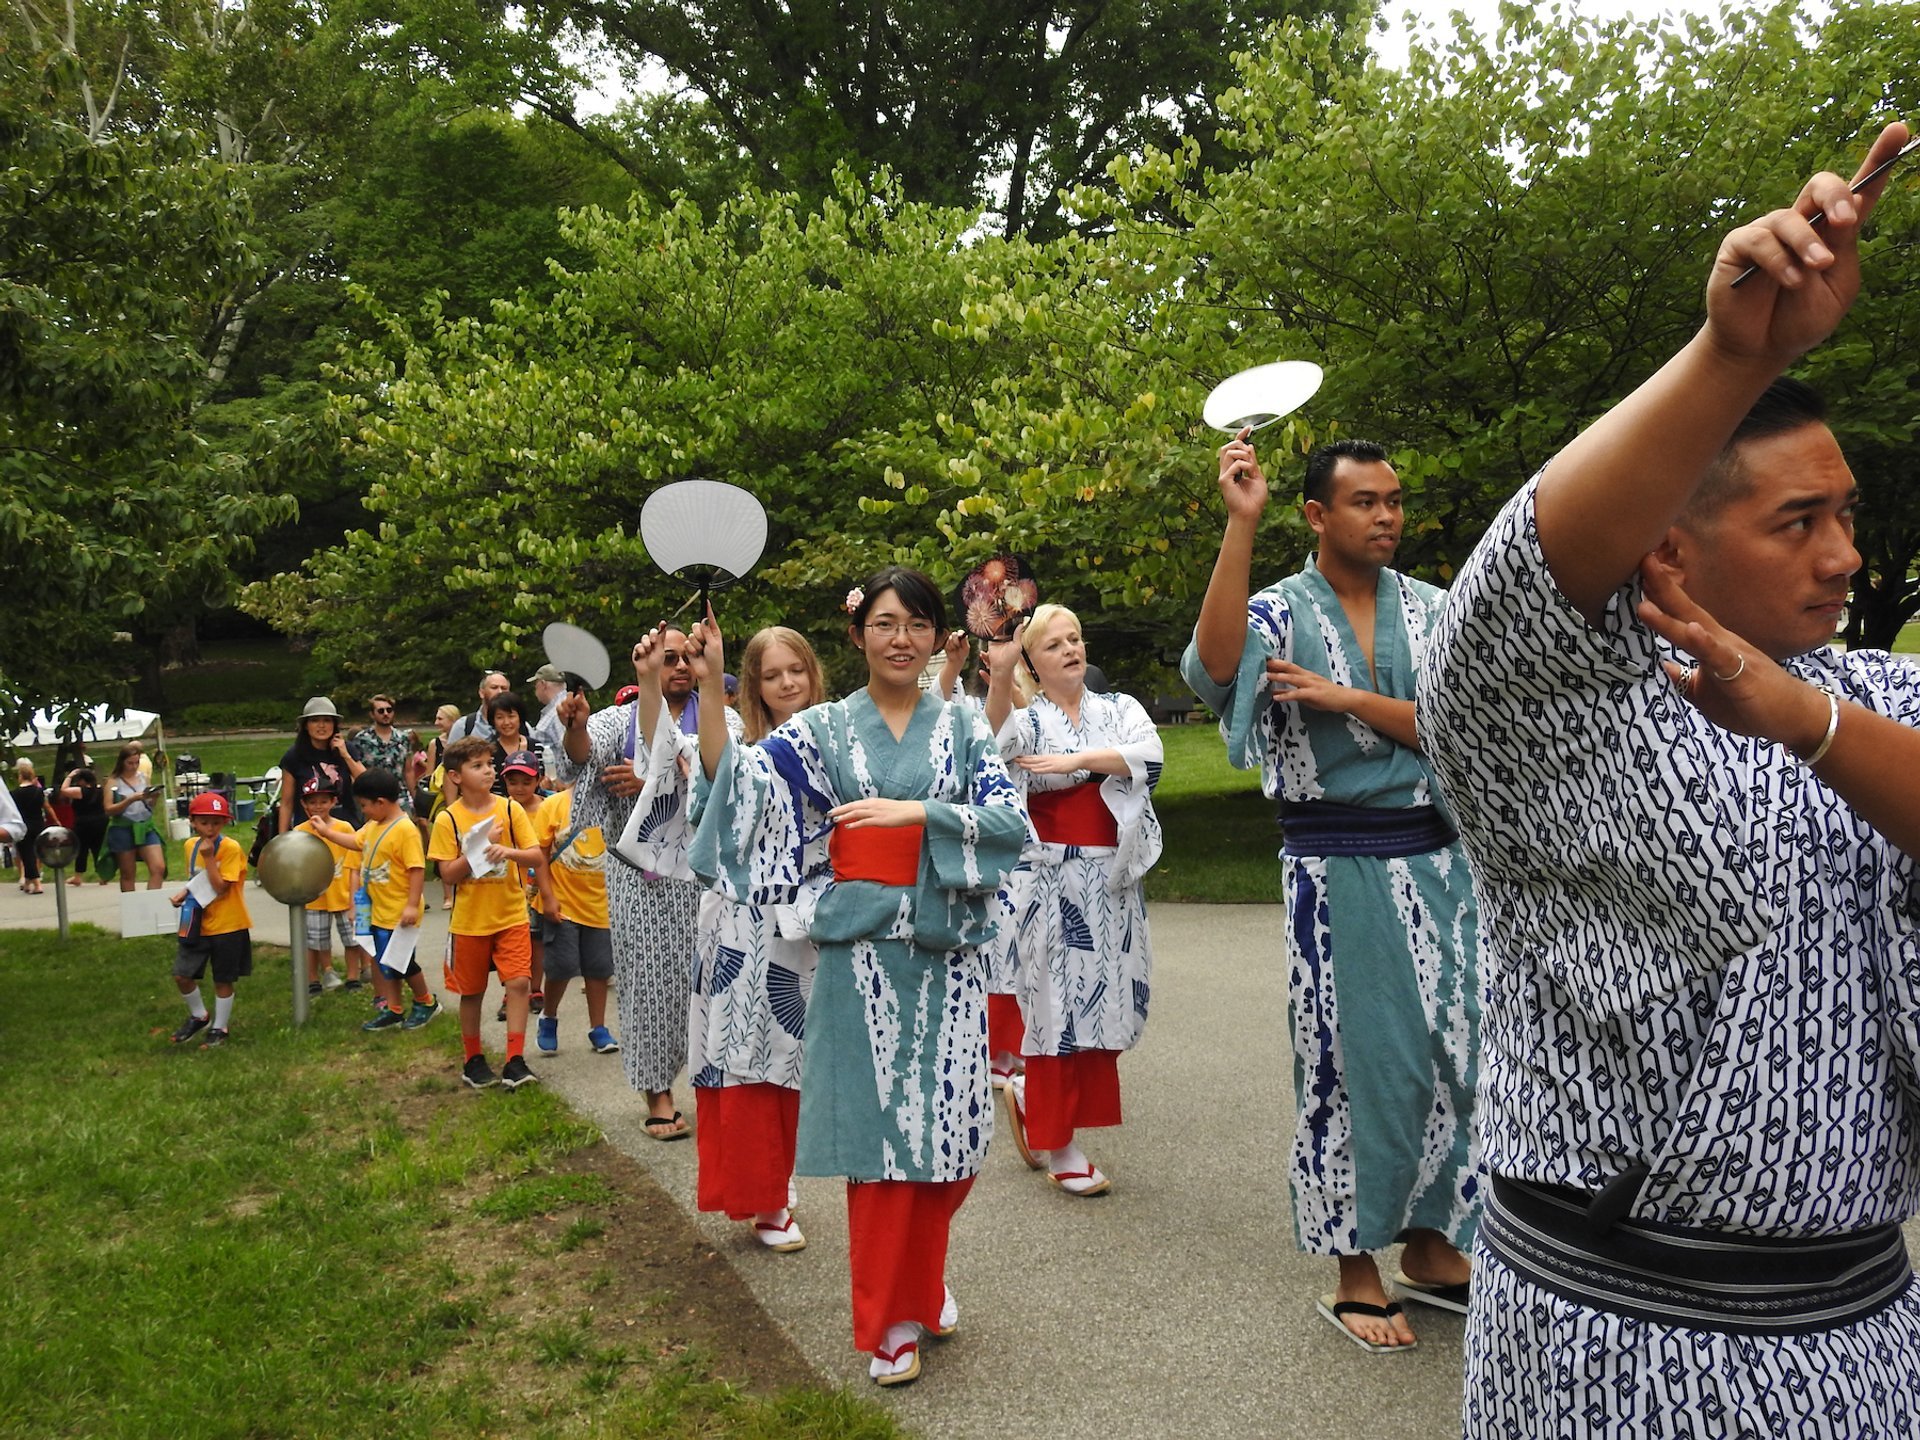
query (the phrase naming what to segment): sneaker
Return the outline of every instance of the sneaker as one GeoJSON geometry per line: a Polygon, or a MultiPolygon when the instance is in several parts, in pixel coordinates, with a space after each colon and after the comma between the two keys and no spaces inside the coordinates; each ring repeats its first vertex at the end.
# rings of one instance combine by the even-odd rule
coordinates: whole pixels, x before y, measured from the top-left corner
{"type": "Polygon", "coordinates": [[[188,1042],[210,1024],[209,1016],[195,1016],[189,1015],[171,1035],[171,1043],[178,1045],[188,1042]]]}
{"type": "Polygon", "coordinates": [[[343,988],[345,983],[335,969],[329,968],[322,973],[321,982],[324,989],[329,992],[343,988]]]}
{"type": "Polygon", "coordinates": [[[357,991],[363,988],[363,983],[361,979],[357,977],[352,977],[347,979],[343,983],[343,988],[349,991],[357,991]]]}
{"type": "Polygon", "coordinates": [[[425,1025],[442,1010],[442,1006],[437,1000],[424,1003],[415,1000],[411,1004],[403,1024],[403,1029],[418,1029],[425,1025]]]}
{"type": "Polygon", "coordinates": [[[612,1034],[608,1027],[604,1026],[591,1027],[588,1033],[588,1039],[593,1052],[599,1054],[619,1054],[621,1049],[619,1042],[612,1034]]]}
{"type": "Polygon", "coordinates": [[[371,1019],[363,1023],[361,1030],[369,1032],[378,1031],[401,1027],[405,1023],[404,1018],[400,1013],[387,1008],[383,1005],[377,1014],[371,1019]]]}
{"type": "Polygon", "coordinates": [[[544,996],[542,991],[532,991],[529,997],[529,1013],[536,1016],[542,1015],[544,1008],[544,996]]]}
{"type": "Polygon", "coordinates": [[[319,981],[311,981],[306,989],[309,996],[319,996],[322,992],[323,987],[319,981]]]}
{"type": "Polygon", "coordinates": [[[542,1016],[538,1021],[536,1029],[536,1043],[538,1050],[543,1056],[557,1054],[559,1050],[558,1041],[558,1018],[542,1016]]]}
{"type": "Polygon", "coordinates": [[[504,1064],[500,1077],[500,1083],[509,1090],[516,1089],[525,1084],[538,1083],[538,1077],[531,1070],[523,1056],[515,1055],[504,1064]]]}
{"type": "Polygon", "coordinates": [[[480,1089],[489,1087],[495,1084],[497,1078],[483,1055],[474,1055],[465,1062],[462,1074],[463,1081],[471,1088],[480,1089]]]}
{"type": "Polygon", "coordinates": [[[225,1029],[215,1027],[206,1030],[205,1035],[199,1048],[203,1050],[215,1048],[225,1045],[229,1038],[229,1032],[225,1029]]]}

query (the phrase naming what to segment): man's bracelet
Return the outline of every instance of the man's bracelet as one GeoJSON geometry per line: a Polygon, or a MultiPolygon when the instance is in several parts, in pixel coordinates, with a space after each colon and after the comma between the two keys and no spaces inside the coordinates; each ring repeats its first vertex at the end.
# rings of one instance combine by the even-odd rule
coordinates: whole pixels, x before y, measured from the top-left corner
{"type": "Polygon", "coordinates": [[[1834,742],[1837,732],[1840,716],[1840,704],[1837,696],[1831,692],[1824,692],[1829,704],[1829,720],[1823,736],[1817,748],[1809,755],[1802,758],[1802,763],[1809,767],[1816,765],[1826,756],[1834,742]]]}

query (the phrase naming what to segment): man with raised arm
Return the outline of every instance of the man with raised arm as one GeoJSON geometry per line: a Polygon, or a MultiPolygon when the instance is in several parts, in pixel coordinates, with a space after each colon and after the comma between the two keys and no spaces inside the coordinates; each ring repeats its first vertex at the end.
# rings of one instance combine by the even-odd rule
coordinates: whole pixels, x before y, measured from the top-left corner
{"type": "Polygon", "coordinates": [[[1423,649],[1445,596],[1436,588],[1390,569],[1402,530],[1402,488],[1380,445],[1351,439],[1322,446],[1307,459],[1304,514],[1320,543],[1302,571],[1249,598],[1252,547],[1269,488],[1244,432],[1220,451],[1219,482],[1229,519],[1182,675],[1219,717],[1231,764],[1261,768],[1264,792],[1277,803],[1285,835],[1282,880],[1296,1107],[1288,1164],[1296,1235],[1301,1250],[1339,1258],[1339,1289],[1318,1301],[1319,1314],[1357,1344],[1375,1352],[1411,1347],[1415,1338],[1398,1302],[1388,1298],[1372,1253],[1405,1240],[1397,1286],[1405,1297],[1464,1311],[1470,1270],[1458,1247],[1470,1242],[1484,1183],[1471,1128],[1478,1005],[1476,907],[1467,867],[1415,739],[1414,687],[1423,649]]]}
{"type": "MultiPolygon", "coordinates": [[[[1491,949],[1482,1040],[1481,1139],[1493,1182],[1477,1251],[1466,1360],[1466,1435],[1920,1435],[1920,1306],[1899,1224],[1920,1208],[1920,1088],[1914,1081],[1920,947],[1914,866],[1835,787],[1861,788],[1857,741],[1877,728],[1854,707],[1920,720],[1920,670],[1882,654],[1829,649],[1859,557],[1851,542],[1855,484],[1814,393],[1780,374],[1834,329],[1859,289],[1858,236],[1880,190],[1819,174],[1794,203],[1726,236],[1708,277],[1705,326],[1676,356],[1515,495],[1457,578],[1419,683],[1419,726],[1472,859],[1491,949]],[[1748,683],[1776,681],[1772,661],[1814,686],[1771,708],[1771,741],[1716,727],[1748,683]],[[1660,634],[1694,648],[1714,668],[1688,675],[1660,634]],[[1677,616],[1638,602],[1640,569],[1677,616]]],[[[1894,124],[1871,147],[1870,168],[1906,138],[1894,124]]]]}

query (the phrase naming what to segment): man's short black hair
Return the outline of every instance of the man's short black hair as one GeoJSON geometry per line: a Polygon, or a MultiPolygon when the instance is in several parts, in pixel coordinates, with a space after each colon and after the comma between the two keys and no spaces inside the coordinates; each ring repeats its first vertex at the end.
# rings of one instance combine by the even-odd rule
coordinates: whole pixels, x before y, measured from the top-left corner
{"type": "Polygon", "coordinates": [[[1339,461],[1348,459],[1363,463],[1385,463],[1388,459],[1387,451],[1379,444],[1369,440],[1348,438],[1325,443],[1315,448],[1308,456],[1302,486],[1302,502],[1315,501],[1325,505],[1330,495],[1332,478],[1339,461]]]}
{"type": "Polygon", "coordinates": [[[1769,385],[1736,427],[1728,441],[1710,465],[1681,515],[1681,523],[1696,527],[1713,519],[1723,508],[1749,492],[1748,475],[1740,453],[1744,445],[1826,422],[1827,404],[1816,389],[1793,377],[1782,376],[1769,385]]]}
{"type": "Polygon", "coordinates": [[[401,794],[400,780],[390,771],[378,768],[367,768],[351,782],[351,791],[356,798],[367,800],[384,800],[398,802],[401,794]]]}

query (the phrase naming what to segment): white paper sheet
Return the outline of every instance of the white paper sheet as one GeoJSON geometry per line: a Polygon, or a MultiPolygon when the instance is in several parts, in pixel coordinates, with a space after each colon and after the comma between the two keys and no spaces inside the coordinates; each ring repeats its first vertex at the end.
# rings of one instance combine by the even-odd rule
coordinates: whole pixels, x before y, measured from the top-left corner
{"type": "Polygon", "coordinates": [[[178,933],[179,910],[170,904],[170,896],[177,892],[170,887],[156,890],[141,890],[120,894],[121,932],[123,938],[178,933]]]}
{"type": "Polygon", "coordinates": [[[186,887],[188,895],[203,907],[211,905],[218,897],[208,872],[203,869],[195,872],[186,887]]]}
{"type": "Polygon", "coordinates": [[[380,965],[395,975],[404,975],[415,954],[420,933],[420,925],[402,926],[391,932],[385,952],[380,956],[380,965]]]}
{"type": "Polygon", "coordinates": [[[478,880],[492,879],[504,875],[507,869],[507,862],[503,860],[490,866],[485,857],[485,852],[493,842],[491,838],[493,822],[489,821],[474,825],[462,839],[462,850],[472,872],[471,878],[478,880]]]}

